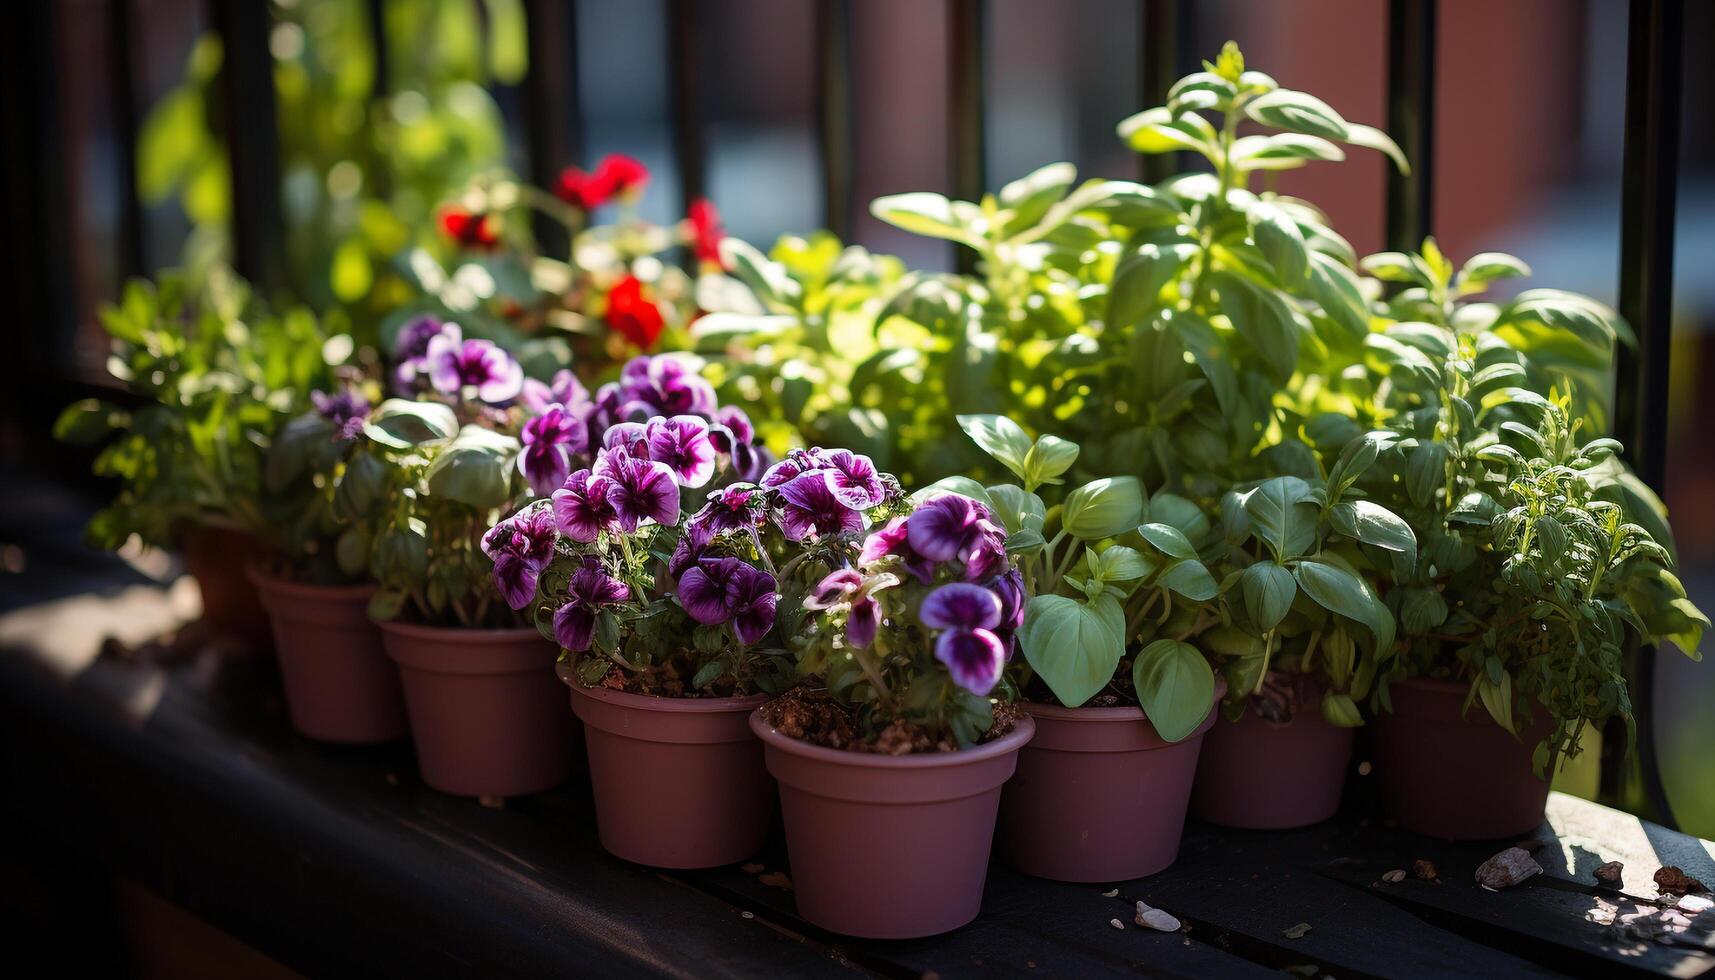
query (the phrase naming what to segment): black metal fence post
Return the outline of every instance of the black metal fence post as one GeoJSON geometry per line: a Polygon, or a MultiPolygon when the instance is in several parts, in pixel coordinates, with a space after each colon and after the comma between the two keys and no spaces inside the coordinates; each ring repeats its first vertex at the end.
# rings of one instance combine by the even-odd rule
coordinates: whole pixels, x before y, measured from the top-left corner
{"type": "MultiPolygon", "coordinates": [[[[577,42],[577,8],[574,0],[528,0],[526,7],[529,63],[524,83],[524,113],[528,129],[526,136],[530,179],[539,186],[552,188],[563,167],[581,163],[583,138],[577,42]]],[[[563,252],[567,241],[562,225],[543,214],[536,214],[533,225],[537,241],[546,251],[563,252]]]]}
{"type": "Polygon", "coordinates": [[[1388,130],[1403,150],[1412,167],[1411,175],[1402,175],[1391,165],[1387,167],[1386,239],[1389,249],[1414,252],[1433,227],[1433,150],[1437,0],[1390,0],[1388,22],[1388,130]]]}
{"type": "MultiPolygon", "coordinates": [[[[1139,11],[1138,110],[1165,104],[1168,92],[1181,73],[1183,59],[1190,44],[1189,32],[1190,18],[1181,0],[1140,0],[1139,11]]],[[[1178,153],[1140,155],[1141,177],[1147,183],[1157,183],[1182,171],[1182,162],[1178,153]]]]}
{"type": "Polygon", "coordinates": [[[673,133],[682,197],[682,213],[694,200],[706,196],[706,151],[703,128],[704,123],[701,90],[701,35],[698,19],[702,6],[690,0],[669,0],[669,64],[672,98],[673,133]]]}
{"type": "Polygon", "coordinates": [[[281,206],[281,166],[272,52],[269,43],[271,27],[268,6],[260,0],[212,0],[212,18],[224,48],[220,74],[222,112],[232,183],[230,226],[234,268],[267,295],[285,285],[284,221],[281,206]]]}
{"type": "Polygon", "coordinates": [[[112,109],[115,144],[115,167],[118,184],[117,241],[117,269],[121,280],[144,274],[143,217],[136,186],[136,146],[139,124],[135,90],[131,0],[109,0],[109,38],[112,61],[110,66],[112,109]]]}
{"type": "Polygon", "coordinates": [[[824,225],[843,241],[849,241],[853,224],[855,92],[852,80],[851,0],[819,0],[816,17],[817,45],[817,120],[824,193],[824,225]]]}
{"type": "MultiPolygon", "coordinates": [[[[1628,27],[1625,134],[1622,180],[1619,310],[1638,336],[1635,350],[1621,345],[1616,358],[1615,429],[1637,474],[1659,494],[1665,486],[1677,172],[1679,141],[1684,15],[1683,0],[1632,0],[1628,27]]],[[[1654,649],[1639,649],[1634,664],[1632,702],[1640,721],[1639,760],[1644,788],[1660,822],[1675,825],[1662,783],[1654,736],[1654,649]]]]}
{"type": "MultiPolygon", "coordinates": [[[[986,14],[984,0],[949,0],[947,28],[949,51],[948,71],[949,157],[950,194],[957,199],[975,201],[981,198],[986,188],[985,84],[986,14]]],[[[955,261],[957,270],[967,273],[975,272],[976,255],[968,249],[955,246],[955,261]]]]}

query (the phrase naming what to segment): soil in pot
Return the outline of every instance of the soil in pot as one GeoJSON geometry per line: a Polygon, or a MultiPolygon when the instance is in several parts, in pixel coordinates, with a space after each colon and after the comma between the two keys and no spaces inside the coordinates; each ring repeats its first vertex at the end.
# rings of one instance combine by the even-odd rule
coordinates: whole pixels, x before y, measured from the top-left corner
{"type": "Polygon", "coordinates": [[[1192,796],[1191,814],[1199,820],[1242,829],[1285,829],[1310,825],[1331,818],[1339,809],[1356,730],[1333,725],[1323,718],[1319,706],[1323,685],[1310,681],[1296,681],[1290,704],[1266,718],[1254,699],[1246,702],[1243,715],[1236,721],[1219,718],[1205,737],[1192,796]]]}
{"type": "Polygon", "coordinates": [[[1019,751],[1036,731],[1029,716],[1019,716],[1006,733],[970,749],[893,755],[825,747],[785,735],[767,720],[767,705],[750,715],[749,725],[765,745],[768,768],[779,782],[791,874],[799,914],[819,927],[850,936],[883,939],[915,938],[948,932],[973,920],[980,909],[1002,784],[1013,774],[1019,751]]]}
{"type": "Polygon", "coordinates": [[[566,779],[573,755],[575,721],[553,669],[559,650],[533,629],[457,629],[385,621],[380,624],[386,653],[398,666],[413,738],[424,783],[443,792],[461,796],[500,797],[530,794],[548,789],[566,779]]]}
{"type": "Polygon", "coordinates": [[[1164,742],[1138,706],[1068,708],[1022,701],[1021,705],[1036,722],[1036,736],[1019,755],[1017,774],[1005,788],[1000,823],[1000,852],[1011,865],[1026,873],[1055,880],[1079,882],[1119,881],[1153,874],[1169,866],[1176,857],[1203,738],[1215,719],[1215,708],[1225,688],[1217,689],[1207,718],[1192,735],[1176,743],[1164,742]]]}
{"type": "Polygon", "coordinates": [[[265,651],[271,639],[267,617],[254,583],[246,573],[247,568],[261,556],[261,550],[253,535],[226,528],[198,525],[187,530],[183,537],[180,551],[186,572],[196,580],[202,599],[202,619],[220,633],[236,637],[250,649],[265,651]]]}
{"type": "Polygon", "coordinates": [[[373,586],[319,586],[275,578],[253,565],[249,572],[271,621],[289,715],[294,728],[308,737],[331,742],[359,744],[389,741],[405,736],[408,730],[398,671],[383,650],[381,632],[366,613],[373,586]]]}
{"type": "Polygon", "coordinates": [[[763,746],[750,729],[748,718],[766,699],[765,695],[717,698],[669,698],[582,685],[567,664],[557,666],[560,679],[570,688],[572,708],[583,722],[600,839],[605,849],[624,859],[649,866],[684,869],[713,867],[743,861],[763,849],[775,808],[775,786],[764,764],[763,746]]]}
{"type": "Polygon", "coordinates": [[[1548,733],[1550,724],[1540,708],[1536,711],[1537,724],[1515,737],[1495,722],[1479,702],[1463,712],[1469,684],[1414,678],[1392,685],[1389,692],[1393,711],[1380,713],[1373,724],[1374,769],[1388,815],[1406,829],[1446,840],[1515,839],[1536,830],[1543,821],[1549,783],[1533,772],[1535,746],[1548,733]]]}

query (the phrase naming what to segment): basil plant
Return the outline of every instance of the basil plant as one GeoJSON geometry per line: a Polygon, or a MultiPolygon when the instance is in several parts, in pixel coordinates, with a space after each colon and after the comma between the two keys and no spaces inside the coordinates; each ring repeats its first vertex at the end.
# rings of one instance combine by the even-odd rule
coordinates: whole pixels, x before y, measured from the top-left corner
{"type": "MultiPolygon", "coordinates": [[[[944,405],[953,412],[1009,415],[1031,430],[1059,432],[1085,446],[1084,460],[1119,460],[1144,483],[1190,499],[1212,512],[1228,488],[1276,472],[1269,448],[1294,442],[1297,423],[1276,398],[1294,377],[1332,370],[1361,358],[1372,319],[1351,247],[1310,203],[1252,186],[1259,174],[1345,158],[1345,146],[1375,147],[1406,166],[1394,144],[1372,127],[1351,123],[1314,96],[1282,88],[1268,75],[1247,69],[1237,48],[1229,44],[1216,62],[1173,85],[1168,102],[1121,122],[1118,135],[1140,153],[1193,152],[1207,159],[1211,172],[1188,173],[1152,186],[1125,181],[1078,181],[1067,163],[1048,166],[975,203],[919,192],[880,198],[871,209],[877,217],[908,230],[949,240],[976,252],[977,276],[910,275],[883,315],[911,320],[922,328],[924,339],[877,364],[877,378],[897,373],[917,404],[944,405]]],[[[959,467],[962,454],[944,440],[926,453],[925,469],[959,467]]]]}
{"type": "Polygon", "coordinates": [[[1165,493],[1146,499],[1139,481],[1131,476],[1099,478],[1066,491],[1052,507],[1037,491],[1060,485],[1081,454],[1078,445],[1048,434],[1032,441],[1018,424],[1003,416],[966,416],[957,421],[974,442],[1021,482],[986,486],[964,477],[949,477],[921,493],[953,491],[985,503],[1008,531],[1007,548],[1016,557],[1030,595],[1018,641],[1023,663],[1014,666],[1014,683],[1029,696],[1034,687],[1067,707],[1078,707],[1096,699],[1139,704],[1162,737],[1176,742],[1192,733],[1208,715],[1214,695],[1214,676],[1206,658],[1190,641],[1217,620],[1218,583],[1199,557],[1193,539],[1206,537],[1211,523],[1192,502],[1165,493]]]}

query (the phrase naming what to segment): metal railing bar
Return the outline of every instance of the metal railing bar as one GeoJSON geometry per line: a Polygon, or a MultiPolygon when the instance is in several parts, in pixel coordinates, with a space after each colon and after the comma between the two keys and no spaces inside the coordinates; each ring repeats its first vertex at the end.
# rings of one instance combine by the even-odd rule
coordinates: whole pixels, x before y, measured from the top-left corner
{"type": "Polygon", "coordinates": [[[702,6],[690,0],[669,0],[669,25],[668,54],[670,73],[673,137],[681,190],[681,213],[695,200],[706,196],[707,164],[701,84],[702,51],[699,15],[702,6]]]}
{"type": "MultiPolygon", "coordinates": [[[[1637,335],[1636,349],[1620,345],[1616,355],[1615,430],[1637,475],[1660,494],[1665,487],[1678,155],[1679,150],[1684,18],[1683,0],[1631,0],[1628,30],[1624,148],[1622,168],[1621,232],[1618,309],[1637,335]]],[[[1654,735],[1654,649],[1639,649],[1633,667],[1633,708],[1643,723],[1638,741],[1643,787],[1661,823],[1676,826],[1662,782],[1654,735]]]]}
{"type": "MultiPolygon", "coordinates": [[[[1138,13],[1140,54],[1137,67],[1137,110],[1163,105],[1171,87],[1182,73],[1182,62],[1189,47],[1190,18],[1181,0],[1140,0],[1138,13]]],[[[1183,171],[1185,164],[1178,153],[1140,155],[1141,178],[1148,183],[1157,183],[1183,171]]]]}
{"type": "MultiPolygon", "coordinates": [[[[538,187],[553,188],[563,167],[582,163],[583,122],[577,39],[577,6],[574,0],[529,0],[526,7],[528,45],[528,66],[523,86],[529,177],[538,187]]],[[[567,240],[564,227],[540,212],[532,219],[536,240],[546,251],[562,253],[567,240]]]]}
{"type": "Polygon", "coordinates": [[[233,267],[266,295],[284,285],[284,235],[276,96],[274,89],[273,60],[269,44],[271,26],[268,5],[254,0],[212,0],[212,19],[224,47],[219,83],[232,186],[230,217],[233,267]]]}
{"type": "Polygon", "coordinates": [[[855,180],[854,136],[855,108],[852,74],[852,0],[819,0],[816,13],[817,49],[817,112],[818,142],[823,180],[823,224],[844,242],[849,242],[853,225],[853,191],[855,180]]]}
{"type": "MultiPolygon", "coordinates": [[[[948,0],[948,50],[949,181],[951,195],[957,199],[975,201],[981,198],[986,189],[985,71],[986,67],[987,13],[984,0],[948,0]]],[[[956,268],[962,272],[974,272],[976,256],[970,250],[954,246],[956,268]]]]}
{"type": "Polygon", "coordinates": [[[135,92],[135,63],[132,34],[133,20],[130,0],[109,0],[109,37],[112,55],[110,96],[115,142],[115,164],[119,202],[116,220],[117,270],[121,280],[143,275],[145,262],[142,208],[137,191],[136,148],[139,127],[138,108],[135,92]]]}
{"type": "Polygon", "coordinates": [[[1437,0],[1390,0],[1388,19],[1387,128],[1411,163],[1412,173],[1404,176],[1391,166],[1387,167],[1386,208],[1386,239],[1389,249],[1414,252],[1433,227],[1433,172],[1437,13],[1437,0]]]}

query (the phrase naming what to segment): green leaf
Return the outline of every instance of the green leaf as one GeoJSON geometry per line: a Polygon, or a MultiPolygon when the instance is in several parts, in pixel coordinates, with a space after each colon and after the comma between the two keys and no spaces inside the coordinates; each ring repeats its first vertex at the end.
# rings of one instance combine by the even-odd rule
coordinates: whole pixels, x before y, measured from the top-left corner
{"type": "Polygon", "coordinates": [[[1109,683],[1124,652],[1124,613],[1118,601],[1105,592],[1089,605],[1068,597],[1056,595],[1037,595],[1027,604],[1025,620],[1019,634],[1021,650],[1027,662],[1065,707],[1079,707],[1109,683]]]}
{"type": "Polygon", "coordinates": [[[1062,525],[1068,533],[1082,540],[1095,541],[1114,536],[1137,526],[1140,522],[1143,500],[1140,483],[1134,476],[1100,478],[1076,489],[1067,496],[1062,513],[1062,525]]]}
{"type": "Polygon", "coordinates": [[[1478,696],[1493,720],[1508,732],[1517,735],[1513,713],[1512,675],[1503,669],[1498,684],[1485,675],[1480,675],[1475,683],[1478,696]]]}
{"type": "Polygon", "coordinates": [[[1344,693],[1329,690],[1324,693],[1321,703],[1321,711],[1324,719],[1330,724],[1340,727],[1355,728],[1363,725],[1362,715],[1357,706],[1349,695],[1344,693]]]}
{"type": "Polygon", "coordinates": [[[1285,476],[1270,479],[1242,495],[1243,508],[1251,523],[1251,531],[1269,547],[1280,562],[1300,555],[1315,542],[1318,508],[1310,499],[1310,486],[1299,477],[1285,476]]]}
{"type": "Polygon", "coordinates": [[[1118,136],[1133,149],[1141,153],[1157,154],[1190,149],[1212,159],[1215,155],[1215,144],[1218,136],[1208,121],[1193,113],[1177,117],[1166,107],[1156,107],[1134,115],[1120,122],[1117,128],[1118,136]]]}
{"type": "Polygon", "coordinates": [[[1480,287],[1494,280],[1508,278],[1529,277],[1532,273],[1530,267],[1521,260],[1509,254],[1496,252],[1486,252],[1471,256],[1460,270],[1458,281],[1465,287],[1480,287]]]}
{"type": "Polygon", "coordinates": [[[316,412],[310,412],[288,421],[276,435],[264,460],[264,485],[270,492],[279,493],[304,474],[331,467],[343,450],[335,438],[334,424],[316,412]]]}
{"type": "Polygon", "coordinates": [[[1206,567],[1198,559],[1179,560],[1168,567],[1157,576],[1155,584],[1195,602],[1204,602],[1212,599],[1219,594],[1220,588],[1206,567]]]}
{"type": "Polygon", "coordinates": [[[1145,319],[1160,303],[1159,293],[1166,284],[1174,280],[1200,250],[1195,244],[1183,243],[1161,245],[1151,243],[1140,246],[1117,264],[1110,289],[1106,321],[1109,328],[1117,330],[1129,328],[1145,319]]]}
{"type": "Polygon", "coordinates": [[[877,198],[871,205],[871,213],[878,219],[913,233],[961,243],[977,247],[981,238],[965,227],[955,214],[952,201],[942,195],[929,192],[911,192],[877,198]]]}
{"type": "Polygon", "coordinates": [[[403,609],[405,597],[402,592],[392,589],[378,589],[370,598],[367,608],[367,616],[374,621],[388,621],[398,618],[403,609]]]}
{"type": "Polygon", "coordinates": [[[1384,131],[1363,124],[1347,123],[1344,141],[1350,144],[1380,151],[1389,157],[1402,175],[1410,176],[1411,170],[1410,163],[1401,149],[1384,131]]]}
{"type": "Polygon", "coordinates": [[[993,511],[998,509],[985,487],[977,481],[965,476],[949,476],[914,492],[909,501],[915,506],[932,497],[944,493],[954,493],[982,503],[993,511]]]}
{"type": "Polygon", "coordinates": [[[1061,483],[1060,477],[1075,463],[1080,451],[1080,445],[1052,435],[1043,435],[1036,440],[1024,460],[1024,480],[1033,485],[1061,483]]]}
{"type": "Polygon", "coordinates": [[[1196,549],[1179,529],[1165,524],[1157,523],[1143,523],[1136,529],[1148,544],[1168,557],[1174,559],[1194,559],[1198,556],[1196,549]]]}
{"type": "Polygon", "coordinates": [[[1303,283],[1310,272],[1310,258],[1302,233],[1297,224],[1282,209],[1260,200],[1249,209],[1248,216],[1252,237],[1278,275],[1282,283],[1290,287],[1303,283]]]}
{"type": "Polygon", "coordinates": [[[802,288],[788,273],[782,264],[769,259],[749,244],[733,236],[726,236],[720,246],[722,259],[732,276],[750,288],[765,305],[774,309],[793,308],[801,297],[802,288]]]}
{"type": "Polygon", "coordinates": [[[1362,269],[1372,276],[1383,281],[1416,284],[1426,288],[1430,285],[1417,263],[1413,261],[1411,256],[1401,252],[1381,252],[1364,257],[1359,264],[1362,269]]]}
{"type": "Polygon", "coordinates": [[[1356,276],[1338,260],[1321,252],[1314,252],[1310,254],[1311,268],[1309,279],[1309,290],[1312,296],[1328,315],[1354,340],[1363,340],[1370,333],[1370,309],[1359,288],[1356,276]]]}
{"type": "Polygon", "coordinates": [[[1320,137],[1294,133],[1243,136],[1234,142],[1229,158],[1233,164],[1251,170],[1271,170],[1297,167],[1310,160],[1335,161],[1345,160],[1345,153],[1336,145],[1320,137]]]}
{"type": "Polygon", "coordinates": [[[1320,99],[1306,93],[1285,89],[1277,89],[1245,103],[1245,112],[1253,121],[1285,130],[1336,140],[1349,140],[1350,131],[1347,123],[1337,112],[1320,99]]]}
{"type": "Polygon", "coordinates": [[[501,507],[513,498],[512,483],[513,467],[520,448],[517,440],[477,425],[470,425],[463,428],[451,443],[436,454],[425,473],[430,493],[483,510],[501,507]]]}
{"type": "Polygon", "coordinates": [[[991,508],[1011,536],[1022,530],[1041,531],[1046,519],[1046,507],[1039,496],[1014,485],[994,485],[986,488],[991,508]]]}
{"type": "Polygon", "coordinates": [[[1389,551],[1405,555],[1407,564],[1415,564],[1417,549],[1416,537],[1409,525],[1394,512],[1372,501],[1361,499],[1337,503],[1329,512],[1330,521],[1336,529],[1347,536],[1389,551]]]}
{"type": "Polygon", "coordinates": [[[1262,358],[1263,366],[1276,382],[1283,385],[1291,378],[1297,364],[1301,331],[1290,309],[1273,290],[1261,289],[1237,274],[1221,271],[1207,277],[1220,293],[1221,307],[1236,331],[1248,341],[1262,358]]]}
{"type": "Polygon", "coordinates": [[[105,438],[112,432],[129,424],[128,414],[113,406],[95,399],[82,399],[68,406],[60,413],[53,426],[53,434],[56,439],[73,445],[84,446],[93,445],[105,438]]]}
{"type": "Polygon", "coordinates": [[[1445,466],[1447,455],[1446,444],[1438,442],[1424,442],[1411,451],[1407,459],[1406,476],[1407,489],[1411,500],[1420,507],[1428,506],[1431,500],[1444,488],[1446,479],[1445,466]]]}
{"type": "Polygon", "coordinates": [[[1240,587],[1246,613],[1255,627],[1265,632],[1276,627],[1289,611],[1298,590],[1292,573],[1281,565],[1271,562],[1257,562],[1244,570],[1240,577],[1240,587]]]}
{"type": "Polygon", "coordinates": [[[1134,687],[1142,709],[1160,736],[1168,742],[1177,742],[1191,735],[1208,717],[1214,702],[1214,674],[1207,661],[1196,648],[1185,642],[1164,639],[1148,644],[1137,654],[1133,666],[1134,687]]]}
{"type": "Polygon", "coordinates": [[[1295,570],[1296,577],[1305,594],[1324,608],[1368,627],[1375,639],[1378,653],[1384,652],[1392,645],[1395,629],[1393,618],[1365,580],[1351,569],[1324,559],[1304,559],[1295,570]]]}
{"type": "Polygon", "coordinates": [[[958,425],[973,441],[993,458],[1001,463],[1021,479],[1027,479],[1026,458],[1033,446],[1031,439],[1018,424],[1004,415],[957,415],[958,425]]]}
{"type": "MultiPolygon", "coordinates": [[[[1153,569],[1152,563],[1136,550],[1129,547],[1114,545],[1093,556],[1094,566],[1090,573],[1101,583],[1122,583],[1138,581],[1149,575],[1153,569]]],[[[1086,552],[1086,558],[1094,553],[1086,552]]]]}
{"type": "Polygon", "coordinates": [[[396,398],[385,400],[372,416],[364,431],[371,440],[394,450],[407,450],[423,445],[449,440],[459,433],[458,419],[451,408],[439,403],[396,398]]]}

